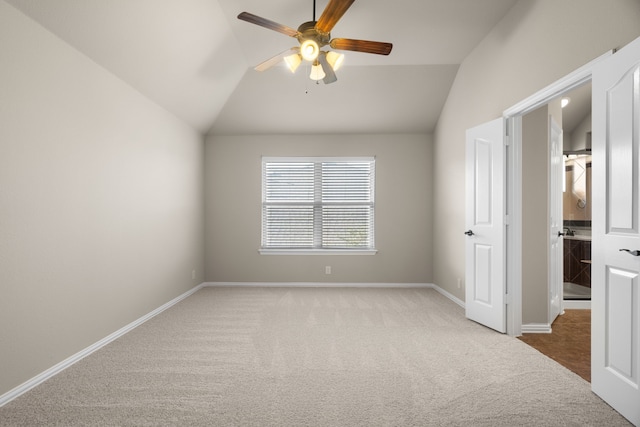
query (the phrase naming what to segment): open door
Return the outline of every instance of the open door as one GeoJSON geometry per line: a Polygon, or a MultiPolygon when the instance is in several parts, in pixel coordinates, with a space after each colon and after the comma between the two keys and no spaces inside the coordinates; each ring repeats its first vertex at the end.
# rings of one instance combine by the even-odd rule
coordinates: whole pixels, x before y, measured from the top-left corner
{"type": "Polygon", "coordinates": [[[592,274],[592,390],[635,425],[640,425],[640,167],[640,38],[594,67],[592,78],[593,87],[592,146],[593,153],[592,274]]]}
{"type": "Polygon", "coordinates": [[[550,235],[549,241],[550,245],[549,252],[549,325],[551,325],[563,309],[563,252],[564,248],[563,233],[562,179],[564,174],[563,147],[563,135],[561,127],[550,114],[549,119],[549,133],[550,175],[549,183],[550,235]]]}
{"type": "Polygon", "coordinates": [[[506,261],[505,256],[505,165],[504,120],[500,118],[468,130],[466,136],[466,204],[465,227],[466,243],[465,247],[466,265],[465,305],[467,318],[503,333],[506,329],[505,284],[506,261]]]}

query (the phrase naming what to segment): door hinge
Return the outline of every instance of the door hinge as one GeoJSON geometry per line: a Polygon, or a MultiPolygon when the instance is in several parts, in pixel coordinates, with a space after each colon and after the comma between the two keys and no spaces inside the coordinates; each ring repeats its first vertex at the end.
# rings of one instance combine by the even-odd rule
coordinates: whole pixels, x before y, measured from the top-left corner
{"type": "Polygon", "coordinates": [[[506,293],[504,296],[504,304],[506,305],[510,305],[511,303],[511,298],[510,294],[506,293]]]}
{"type": "Polygon", "coordinates": [[[510,217],[509,215],[505,215],[504,218],[504,224],[506,225],[510,225],[510,217]]]}

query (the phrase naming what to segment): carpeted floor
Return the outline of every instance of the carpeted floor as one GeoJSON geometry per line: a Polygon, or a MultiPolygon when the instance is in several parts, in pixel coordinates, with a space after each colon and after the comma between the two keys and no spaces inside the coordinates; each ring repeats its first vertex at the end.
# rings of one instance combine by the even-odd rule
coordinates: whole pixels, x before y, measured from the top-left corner
{"type": "Polygon", "coordinates": [[[303,288],[205,288],[0,409],[0,426],[62,425],[67,426],[154,426],[158,425],[245,426],[606,426],[630,425],[591,391],[588,382],[515,338],[499,334],[465,319],[462,309],[432,289],[303,288]]]}

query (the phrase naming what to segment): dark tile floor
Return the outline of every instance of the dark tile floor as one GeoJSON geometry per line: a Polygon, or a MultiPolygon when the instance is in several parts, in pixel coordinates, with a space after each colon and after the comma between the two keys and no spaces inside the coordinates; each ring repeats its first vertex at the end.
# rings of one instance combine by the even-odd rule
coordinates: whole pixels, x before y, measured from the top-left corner
{"type": "Polygon", "coordinates": [[[587,381],[591,381],[591,310],[565,310],[564,314],[559,316],[552,325],[552,334],[525,334],[518,338],[582,377],[587,381]]]}

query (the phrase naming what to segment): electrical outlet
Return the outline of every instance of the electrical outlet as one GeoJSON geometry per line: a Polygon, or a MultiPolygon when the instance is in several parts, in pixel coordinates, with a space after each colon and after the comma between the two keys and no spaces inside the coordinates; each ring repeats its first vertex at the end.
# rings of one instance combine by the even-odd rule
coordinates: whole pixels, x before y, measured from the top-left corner
{"type": "Polygon", "coordinates": [[[332,269],[331,266],[325,266],[325,274],[330,275],[332,273],[332,269]]]}
{"type": "Polygon", "coordinates": [[[192,270],[192,279],[195,279],[196,277],[196,270],[194,270],[196,269],[192,270]]]}
{"type": "Polygon", "coordinates": [[[457,278],[457,288],[460,289],[462,284],[462,280],[461,278],[457,278]]]}

